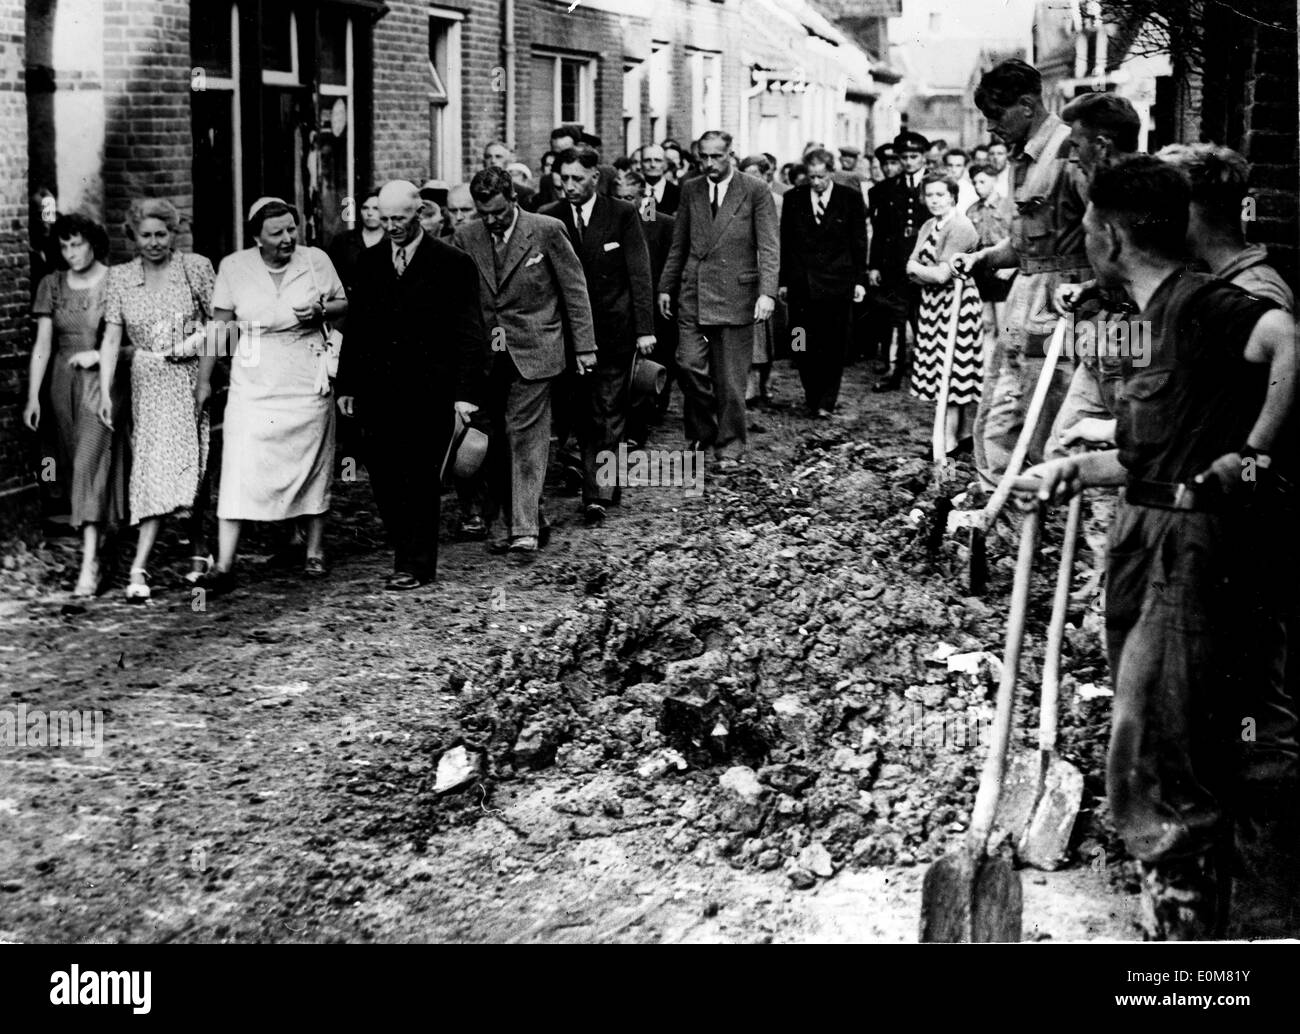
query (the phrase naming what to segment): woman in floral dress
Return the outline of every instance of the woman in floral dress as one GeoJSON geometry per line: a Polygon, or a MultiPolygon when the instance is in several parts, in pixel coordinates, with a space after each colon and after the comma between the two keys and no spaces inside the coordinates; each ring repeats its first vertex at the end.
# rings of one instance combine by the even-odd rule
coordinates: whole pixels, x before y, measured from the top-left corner
{"type": "MultiPolygon", "coordinates": [[[[209,415],[197,406],[193,394],[199,371],[198,347],[203,335],[193,336],[210,314],[215,273],[209,259],[173,250],[180,219],[174,206],[164,199],[135,200],[128,211],[128,231],[138,250],[138,257],[109,271],[105,313],[106,327],[100,362],[102,395],[109,399],[124,331],[134,347],[131,375],[133,463],[129,488],[131,521],[139,526],[139,538],[126,592],[128,601],[149,599],[148,561],[163,518],[172,515],[185,519],[193,554],[191,573],[196,579],[210,567],[200,513],[194,505],[205,471],[209,440],[209,415]]],[[[113,415],[105,408],[100,416],[111,428],[113,415]]]]}

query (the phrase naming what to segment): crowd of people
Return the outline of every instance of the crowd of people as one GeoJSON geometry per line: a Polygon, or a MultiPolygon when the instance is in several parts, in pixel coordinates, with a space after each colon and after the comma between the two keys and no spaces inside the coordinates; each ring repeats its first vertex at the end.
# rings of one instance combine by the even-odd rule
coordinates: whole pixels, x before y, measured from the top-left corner
{"type": "Polygon", "coordinates": [[[1296,721],[1294,548],[1283,530],[1291,502],[1295,345],[1291,289],[1241,229],[1250,169],[1240,155],[1214,144],[1180,145],[1139,156],[1140,117],[1123,97],[1084,93],[1056,116],[1045,109],[1039,72],[1013,59],[985,73],[974,96],[993,138],[968,152],[906,130],[871,154],[811,141],[797,162],[734,153],[731,135],[714,129],[687,146],[668,139],[605,163],[600,141],[577,126],[557,126],[536,173],[495,140],[469,183],[391,181],[361,201],[355,226],[324,251],[296,243],[301,214],[280,198],[261,198],[248,212],[249,248],[212,263],[177,251],[178,213],[165,199],[132,204],[128,227],[138,257],[108,269],[106,232],[84,216],[60,216],[54,227],[65,267],[40,281],[26,423],[37,428],[45,377],[84,548],[78,595],[99,591],[104,532],[126,517],[140,529],[126,597],[148,599],[150,553],[164,517],[186,520],[192,581],[218,593],[233,586],[241,521],[286,521],[301,539],[304,575],[321,577],[339,414],[360,450],[395,557],[388,589],[411,590],[435,578],[444,472],[456,489],[459,534],[520,557],[537,552],[549,535],[542,487],[557,465],[580,495],[583,521],[599,525],[621,501],[620,485],[600,476],[602,458],[663,422],[673,384],[683,395],[684,447],[725,472],[746,463],[751,409],[773,406],[773,361],[793,359],[809,419],[835,417],[845,363],[862,356],[880,363],[877,392],[901,390],[947,404],[945,452],[971,454],[983,487],[1016,475],[1019,490],[1048,502],[1089,487],[1124,488],[1111,522],[1105,610],[1116,707],[1108,773],[1111,814],[1142,870],[1149,934],[1164,938],[1297,933],[1296,721]],[[228,367],[215,558],[206,547],[208,405],[217,366],[228,367]],[[1090,325],[1096,348],[1059,352],[1060,321],[1090,325]],[[1104,347],[1139,322],[1150,336],[1144,350],[1104,347]],[[1033,398],[1047,398],[1038,420],[1026,428],[1033,398]],[[1025,441],[1027,472],[1007,468],[1025,441]]]}

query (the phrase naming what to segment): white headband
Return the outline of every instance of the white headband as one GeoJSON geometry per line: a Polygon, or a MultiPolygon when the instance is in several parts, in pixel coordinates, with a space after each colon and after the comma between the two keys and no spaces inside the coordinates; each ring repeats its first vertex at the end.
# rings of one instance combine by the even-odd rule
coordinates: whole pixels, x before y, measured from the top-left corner
{"type": "Polygon", "coordinates": [[[274,203],[287,204],[284,200],[278,197],[262,197],[253,203],[248,212],[248,221],[251,222],[255,214],[268,204],[274,203]]]}

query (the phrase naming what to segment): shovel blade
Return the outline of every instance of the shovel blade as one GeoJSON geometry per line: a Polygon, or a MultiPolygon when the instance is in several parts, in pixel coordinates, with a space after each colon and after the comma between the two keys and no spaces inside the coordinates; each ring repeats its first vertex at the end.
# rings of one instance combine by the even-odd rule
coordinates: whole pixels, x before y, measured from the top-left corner
{"type": "Polygon", "coordinates": [[[1022,890],[1019,877],[1008,860],[1000,858],[985,858],[974,868],[967,853],[960,850],[941,858],[930,866],[925,875],[922,888],[921,943],[972,943],[1015,942],[1020,940],[1022,915],[1022,890]]]}
{"type": "Polygon", "coordinates": [[[989,578],[985,534],[983,530],[977,527],[971,527],[968,567],[968,596],[983,596],[987,590],[989,578]]]}
{"type": "Polygon", "coordinates": [[[1083,777],[1079,770],[1065,761],[1054,759],[1048,768],[1042,796],[1019,844],[1018,855],[1025,864],[1044,870],[1054,870],[1064,864],[1072,832],[1082,799],[1083,777]]]}

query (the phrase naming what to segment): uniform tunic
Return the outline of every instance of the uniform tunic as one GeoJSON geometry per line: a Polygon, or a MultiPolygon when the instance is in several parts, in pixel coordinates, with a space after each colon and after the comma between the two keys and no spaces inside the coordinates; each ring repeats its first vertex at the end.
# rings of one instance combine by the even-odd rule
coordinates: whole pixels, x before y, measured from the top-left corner
{"type": "Polygon", "coordinates": [[[241,344],[232,362],[229,396],[225,413],[221,480],[217,511],[222,519],[273,521],[324,513],[329,509],[334,447],[334,409],[332,393],[320,393],[324,347],[320,327],[302,327],[292,309],[309,305],[323,295],[326,300],[344,298],[344,288],[327,255],[318,248],[297,246],[277,286],[257,247],[237,252],[222,260],[213,295],[213,308],[233,311],[243,333],[249,333],[248,323],[259,326],[255,343],[241,344]]]}
{"type": "Polygon", "coordinates": [[[188,512],[193,504],[205,470],[209,440],[208,412],[197,413],[193,393],[198,377],[199,359],[172,362],[163,357],[184,337],[178,333],[190,321],[202,321],[204,311],[209,313],[214,275],[210,262],[204,256],[173,252],[162,291],[146,290],[141,258],[109,269],[105,314],[107,323],[121,325],[135,350],[131,365],[132,445],[133,453],[129,493],[132,525],[148,518],[188,512]]]}
{"type": "Polygon", "coordinates": [[[107,271],[98,283],[88,288],[71,288],[66,272],[54,272],[41,279],[33,307],[33,316],[50,318],[53,325],[53,346],[49,370],[50,394],[60,449],[61,477],[69,472],[71,525],[119,523],[126,517],[126,472],[129,465],[129,434],[123,412],[128,394],[126,377],[117,377],[114,387],[114,432],[105,427],[99,417],[101,394],[98,368],[82,369],[68,363],[77,352],[99,348],[108,279],[107,271]]]}

